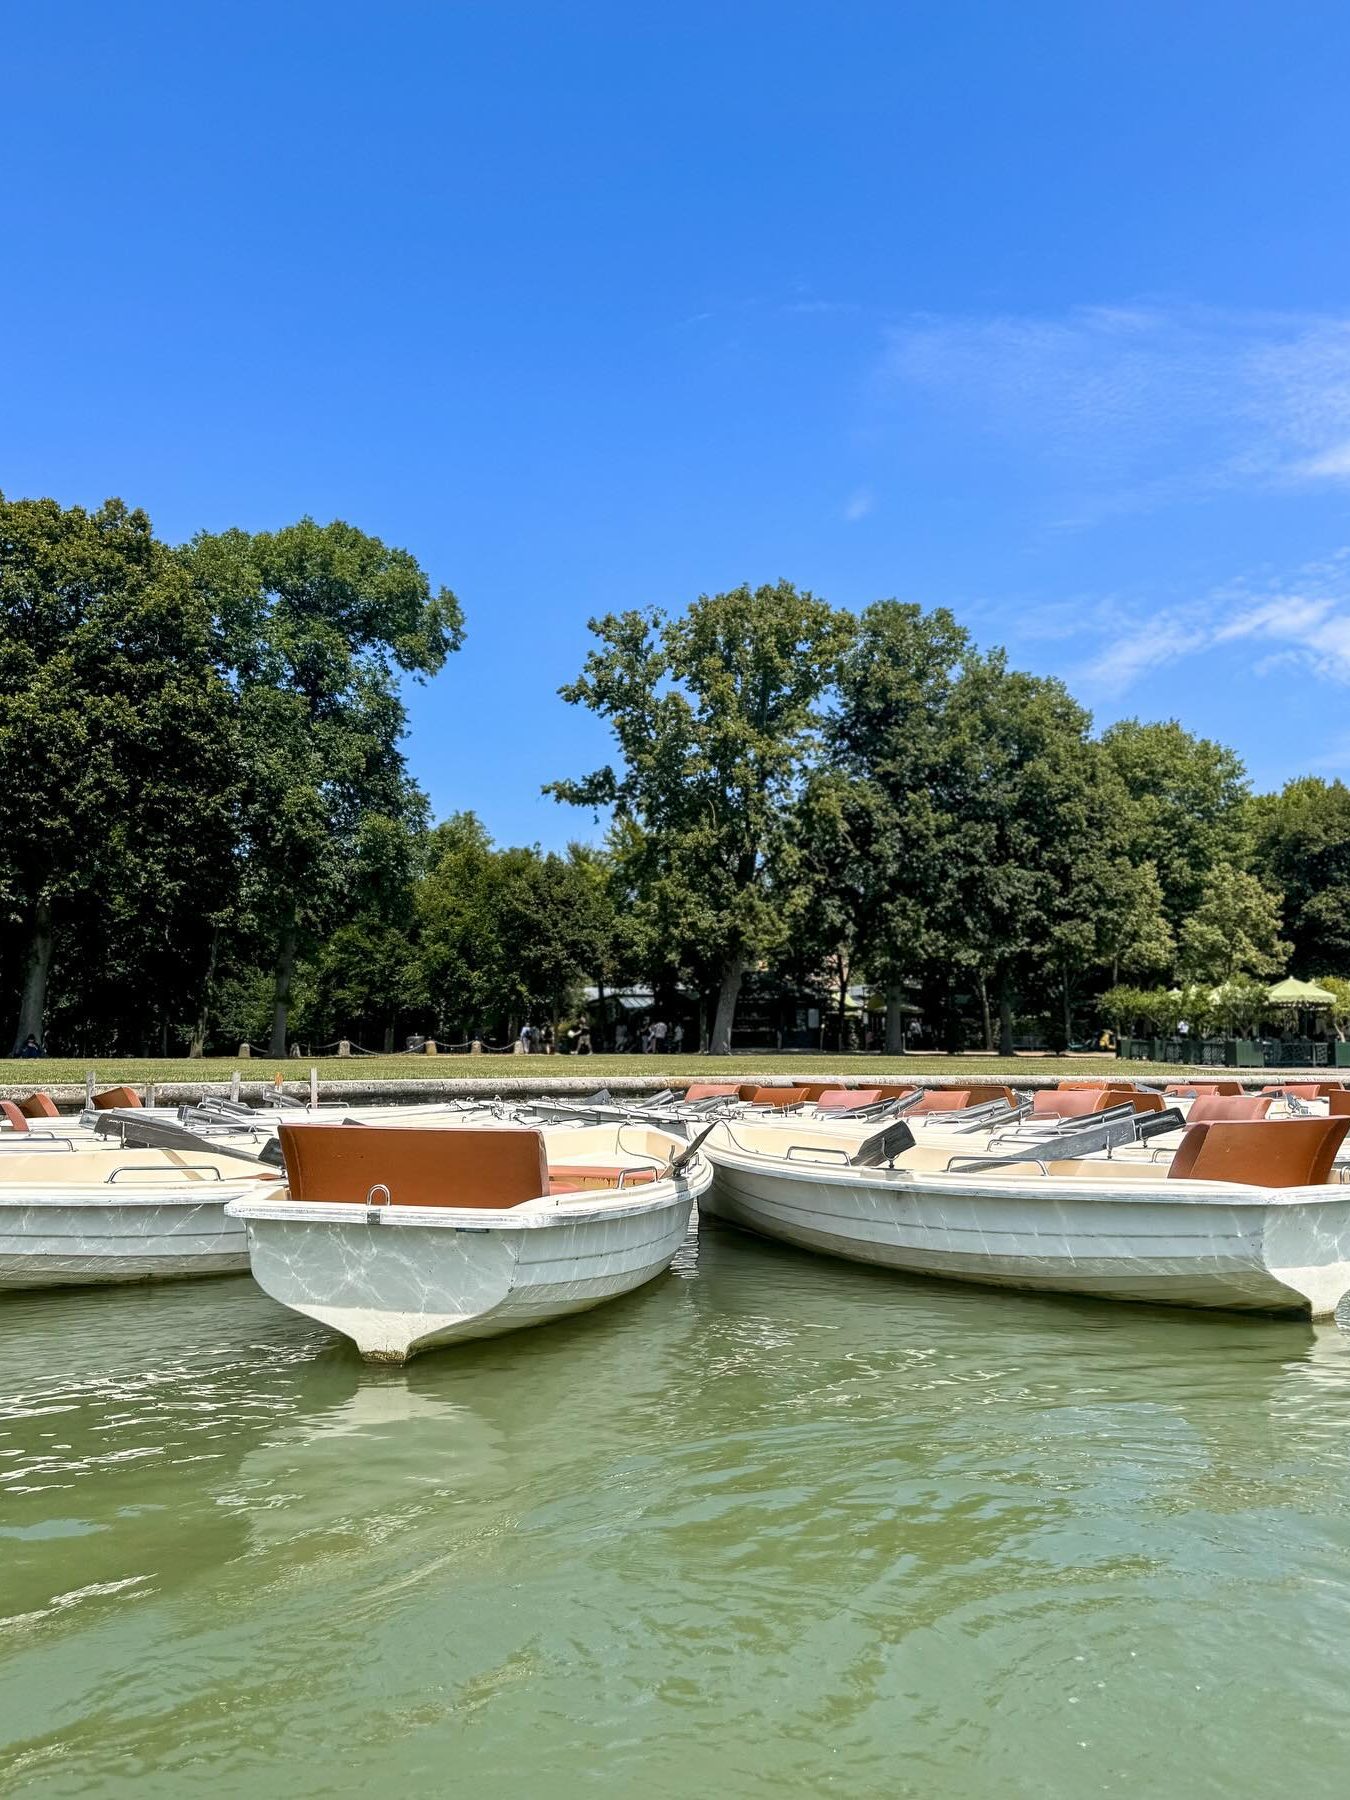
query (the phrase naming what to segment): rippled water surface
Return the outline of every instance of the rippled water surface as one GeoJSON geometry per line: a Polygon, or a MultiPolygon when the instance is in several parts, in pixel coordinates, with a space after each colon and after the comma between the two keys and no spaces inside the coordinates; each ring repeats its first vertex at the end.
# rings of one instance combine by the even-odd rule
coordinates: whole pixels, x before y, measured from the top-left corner
{"type": "Polygon", "coordinates": [[[401,1371],[366,1367],[339,1341],[271,1304],[246,1280],[0,1298],[0,1790],[23,1794],[627,1796],[1341,1795],[1350,1783],[1350,1338],[1333,1326],[1158,1312],[927,1285],[796,1254],[707,1225],[671,1275],[634,1297],[559,1326],[427,1356],[401,1371]]]}

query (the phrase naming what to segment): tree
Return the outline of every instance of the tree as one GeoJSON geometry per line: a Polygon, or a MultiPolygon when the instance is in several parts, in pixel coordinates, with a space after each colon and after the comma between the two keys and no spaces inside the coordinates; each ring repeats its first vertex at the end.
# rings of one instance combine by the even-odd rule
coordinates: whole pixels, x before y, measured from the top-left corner
{"type": "Polygon", "coordinates": [[[437,1017],[460,1039],[494,1026],[511,1035],[527,1018],[545,1016],[557,1026],[583,980],[608,964],[612,906],[590,853],[544,854],[536,848],[494,849],[488,834],[472,814],[447,820],[433,835],[432,863],[417,892],[421,981],[437,1017]]]}
{"type": "Polygon", "coordinates": [[[1126,854],[1134,864],[1152,863],[1162,890],[1164,915],[1176,931],[1200,902],[1209,875],[1221,863],[1245,865],[1249,851],[1250,797],[1244,766],[1232,750],[1211,740],[1194,736],[1175,721],[1151,723],[1125,719],[1102,733],[1101,744],[1120,778],[1127,798],[1126,854]]]}
{"type": "Polygon", "coordinates": [[[333,922],[363,823],[374,815],[396,823],[416,820],[422,802],[405,769],[399,745],[406,725],[397,685],[402,674],[424,677],[435,673],[462,640],[462,614],[456,597],[445,587],[434,593],[415,558],[338,520],[324,527],[306,519],[277,532],[202,534],[184,552],[184,564],[218,620],[222,659],[237,693],[245,778],[244,817],[251,873],[250,910],[270,942],[274,977],[271,1054],[284,1054],[294,970],[301,948],[318,940],[333,922]]]}
{"type": "Polygon", "coordinates": [[[1181,961],[1188,976],[1220,985],[1240,976],[1272,976],[1281,971],[1291,946],[1280,939],[1281,897],[1268,891],[1256,877],[1229,864],[1220,864],[1209,877],[1199,905],[1181,931],[1181,961]]]}
{"type": "Polygon", "coordinates": [[[66,936],[79,925],[84,968],[70,973],[80,1015],[89,1022],[92,998],[101,991],[105,1039],[131,1028],[143,1038],[150,1020],[186,1007],[201,972],[204,928],[231,878],[237,791],[231,696],[214,667],[211,617],[171,552],[154,537],[148,516],[111,499],[93,513],[47,500],[9,502],[0,497],[0,755],[12,776],[0,793],[0,899],[18,940],[21,987],[16,1036],[43,1035],[53,968],[59,973],[66,936]]]}
{"type": "Polygon", "coordinates": [[[813,773],[805,791],[798,844],[809,871],[808,935],[837,973],[841,1027],[849,972],[860,962],[887,993],[886,1048],[893,1053],[904,1050],[903,984],[949,948],[939,929],[955,910],[944,846],[950,839],[952,822],[941,811],[953,685],[971,653],[967,635],[945,608],[926,613],[917,605],[886,599],[867,608],[839,664],[836,704],[825,727],[829,764],[813,773]]]}
{"type": "Polygon", "coordinates": [[[580,677],[560,690],[565,699],[606,717],[614,731],[622,761],[579,780],[559,780],[544,789],[565,803],[614,809],[617,819],[636,823],[630,868],[677,956],[697,963],[717,981],[717,1003],[711,1042],[713,1053],[728,1053],[740,984],[750,962],[772,955],[786,942],[804,902],[793,823],[802,785],[818,740],[821,705],[850,632],[851,621],[820,599],[783,582],[701,597],[679,617],[633,611],[590,622],[598,641],[580,677]]]}
{"type": "Polygon", "coordinates": [[[1278,795],[1262,796],[1255,804],[1255,867],[1267,882],[1284,893],[1284,918],[1292,942],[1291,971],[1303,978],[1320,969],[1350,975],[1350,790],[1344,783],[1311,777],[1289,782],[1278,795]]]}

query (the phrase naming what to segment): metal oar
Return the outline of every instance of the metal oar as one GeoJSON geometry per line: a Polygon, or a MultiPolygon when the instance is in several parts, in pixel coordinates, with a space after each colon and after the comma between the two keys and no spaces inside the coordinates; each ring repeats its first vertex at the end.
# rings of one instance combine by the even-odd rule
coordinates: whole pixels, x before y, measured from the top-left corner
{"type": "Polygon", "coordinates": [[[277,1146],[275,1158],[270,1153],[276,1145],[276,1139],[269,1142],[259,1154],[229,1144],[206,1140],[202,1134],[191,1130],[177,1122],[149,1116],[132,1109],[101,1112],[94,1123],[95,1135],[106,1137],[118,1136],[124,1147],[155,1148],[212,1153],[257,1165],[280,1166],[280,1152],[277,1146]]]}
{"type": "Polygon", "coordinates": [[[915,1136],[909,1125],[902,1119],[863,1141],[849,1159],[850,1165],[861,1168],[874,1168],[893,1163],[895,1157],[915,1144],[915,1136]]]}

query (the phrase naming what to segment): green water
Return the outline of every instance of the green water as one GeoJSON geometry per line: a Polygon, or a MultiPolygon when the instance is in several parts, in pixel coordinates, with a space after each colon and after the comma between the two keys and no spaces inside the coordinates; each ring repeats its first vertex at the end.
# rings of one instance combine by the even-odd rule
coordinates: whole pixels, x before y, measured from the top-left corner
{"type": "Polygon", "coordinates": [[[708,1226],[671,1275],[640,1294],[565,1325],[423,1358],[404,1371],[367,1368],[327,1333],[275,1307],[246,1281],[3,1297],[0,1326],[0,1792],[42,1795],[694,1796],[1341,1795],[1350,1781],[1350,1338],[1335,1328],[1051,1301],[922,1284],[810,1258],[708,1226]]]}

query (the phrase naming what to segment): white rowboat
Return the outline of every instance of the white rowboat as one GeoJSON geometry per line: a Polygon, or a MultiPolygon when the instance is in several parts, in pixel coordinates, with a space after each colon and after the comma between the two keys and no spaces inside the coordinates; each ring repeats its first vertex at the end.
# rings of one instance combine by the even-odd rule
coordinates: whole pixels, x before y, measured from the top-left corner
{"type": "MultiPolygon", "coordinates": [[[[849,1166],[857,1138],[820,1132],[785,1146],[782,1133],[737,1124],[720,1126],[707,1146],[717,1177],[701,1211],[787,1243],[886,1267],[970,1282],[1156,1303],[1330,1315],[1350,1289],[1350,1186],[1320,1182],[1293,1186],[1170,1177],[1164,1168],[1106,1160],[1038,1164],[1031,1160],[983,1171],[953,1172],[947,1152],[912,1148],[887,1169],[849,1166]]],[[[1201,1132],[1336,1132],[1336,1121],[1293,1121],[1192,1129],[1201,1132]]]]}
{"type": "Polygon", "coordinates": [[[520,1329],[589,1308],[639,1287],[665,1270],[687,1235],[694,1201],[712,1182],[711,1166],[698,1154],[673,1171],[687,1144],[641,1126],[549,1132],[545,1166],[543,1134],[533,1130],[331,1127],[308,1124],[280,1132],[291,1184],[288,1194],[235,1200],[229,1215],[247,1226],[251,1267],[258,1284],[277,1301],[350,1337],[366,1359],[398,1363],[429,1347],[520,1329]]]}

